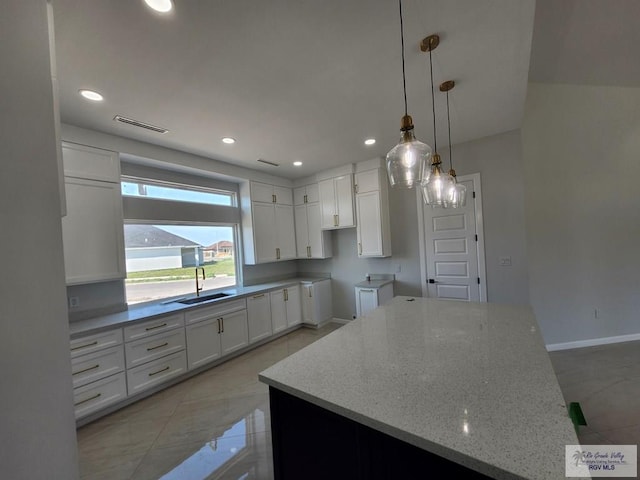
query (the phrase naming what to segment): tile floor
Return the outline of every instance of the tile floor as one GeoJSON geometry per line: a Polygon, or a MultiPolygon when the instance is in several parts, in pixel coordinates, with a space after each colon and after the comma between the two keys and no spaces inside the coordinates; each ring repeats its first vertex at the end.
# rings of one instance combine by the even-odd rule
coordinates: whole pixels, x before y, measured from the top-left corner
{"type": "Polygon", "coordinates": [[[258,348],[80,428],[78,432],[79,462],[82,480],[143,480],[268,479],[273,478],[268,391],[268,386],[257,381],[257,373],[340,327],[340,324],[330,323],[317,330],[302,328],[258,348]]]}
{"type": "MultiPolygon", "coordinates": [[[[82,479],[101,480],[142,480],[269,479],[273,477],[272,469],[268,387],[257,380],[257,373],[341,326],[337,324],[329,324],[319,330],[301,329],[83,427],[78,430],[79,461],[82,479]]],[[[640,444],[640,341],[618,344],[550,353],[566,402],[579,401],[589,425],[580,429],[579,438],[582,444],[640,444]]]]}
{"type": "Polygon", "coordinates": [[[579,402],[588,425],[579,429],[579,439],[582,444],[640,444],[640,342],[636,341],[549,353],[566,402],[579,402]]]}

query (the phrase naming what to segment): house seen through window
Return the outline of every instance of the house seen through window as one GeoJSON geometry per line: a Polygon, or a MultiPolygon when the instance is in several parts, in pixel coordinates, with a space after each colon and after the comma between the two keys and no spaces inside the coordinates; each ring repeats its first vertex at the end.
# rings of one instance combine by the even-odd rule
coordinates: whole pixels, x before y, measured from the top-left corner
{"type": "Polygon", "coordinates": [[[195,269],[202,266],[205,271],[204,290],[236,286],[236,273],[234,233],[235,225],[187,225],[126,223],[124,227],[127,278],[125,282],[127,303],[131,304],[195,293],[195,269]]]}

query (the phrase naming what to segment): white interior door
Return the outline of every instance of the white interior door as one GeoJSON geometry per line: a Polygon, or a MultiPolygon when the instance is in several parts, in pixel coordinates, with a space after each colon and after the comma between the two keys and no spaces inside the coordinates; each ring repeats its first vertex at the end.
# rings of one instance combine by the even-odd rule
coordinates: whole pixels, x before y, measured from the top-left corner
{"type": "Polygon", "coordinates": [[[427,296],[434,298],[471,301],[486,301],[482,223],[479,174],[459,178],[458,181],[467,187],[467,201],[465,207],[443,209],[423,206],[424,249],[426,266],[424,270],[427,296]]]}

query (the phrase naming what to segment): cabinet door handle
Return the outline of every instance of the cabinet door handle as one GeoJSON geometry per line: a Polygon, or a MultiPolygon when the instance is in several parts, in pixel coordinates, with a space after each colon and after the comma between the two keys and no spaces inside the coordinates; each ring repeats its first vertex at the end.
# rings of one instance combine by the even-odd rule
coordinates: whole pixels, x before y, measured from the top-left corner
{"type": "Polygon", "coordinates": [[[221,333],[224,333],[224,318],[222,317],[220,318],[221,324],[221,333]]]}
{"type": "Polygon", "coordinates": [[[215,319],[217,320],[218,328],[218,332],[216,333],[220,334],[221,332],[221,323],[220,318],[215,319]]]}
{"type": "Polygon", "coordinates": [[[308,203],[308,198],[306,194],[304,196],[304,202],[305,204],[308,203]]]}
{"type": "Polygon", "coordinates": [[[155,372],[149,373],[148,375],[149,377],[154,376],[165,371],[169,370],[170,368],[170,366],[166,366],[166,367],[162,369],[155,372]]]}
{"type": "Polygon", "coordinates": [[[358,246],[358,251],[359,255],[362,255],[362,245],[359,241],[358,246]]]}
{"type": "Polygon", "coordinates": [[[336,226],[340,225],[338,223],[338,215],[334,215],[334,226],[338,227],[336,226]]]}
{"type": "Polygon", "coordinates": [[[153,330],[167,326],[167,324],[166,322],[152,327],[149,327],[145,328],[145,331],[148,331],[153,330]]]}
{"type": "Polygon", "coordinates": [[[276,259],[278,259],[279,261],[280,257],[280,248],[276,248],[276,259]]]}
{"type": "Polygon", "coordinates": [[[309,246],[307,246],[307,257],[309,257],[310,259],[311,255],[311,247],[309,246]]]}
{"type": "Polygon", "coordinates": [[[97,345],[98,343],[98,341],[97,340],[90,343],[79,346],[73,347],[72,346],[71,351],[73,351],[77,350],[91,346],[97,345]]]}
{"type": "Polygon", "coordinates": [[[283,291],[284,293],[284,301],[288,301],[288,289],[285,288],[283,291]]]}
{"type": "Polygon", "coordinates": [[[72,375],[76,375],[99,368],[99,366],[101,365],[97,364],[96,365],[86,368],[82,370],[76,371],[78,372],[73,372],[72,375]]]}
{"type": "Polygon", "coordinates": [[[261,298],[265,296],[265,294],[258,294],[260,295],[256,295],[251,298],[256,299],[261,298]]]}
{"type": "Polygon", "coordinates": [[[272,203],[276,203],[276,195],[274,194],[272,194],[272,203]]]}
{"type": "Polygon", "coordinates": [[[78,406],[82,404],[90,401],[100,397],[102,393],[98,393],[98,394],[78,402],[74,403],[74,406],[78,406]]]}
{"type": "Polygon", "coordinates": [[[308,289],[309,293],[309,297],[312,297],[312,288],[310,288],[308,289]]]}
{"type": "Polygon", "coordinates": [[[354,187],[354,188],[356,195],[359,191],[358,184],[355,184],[354,187]]]}
{"type": "Polygon", "coordinates": [[[168,345],[168,342],[163,343],[163,344],[152,347],[147,348],[147,351],[151,351],[164,347],[168,345]]]}

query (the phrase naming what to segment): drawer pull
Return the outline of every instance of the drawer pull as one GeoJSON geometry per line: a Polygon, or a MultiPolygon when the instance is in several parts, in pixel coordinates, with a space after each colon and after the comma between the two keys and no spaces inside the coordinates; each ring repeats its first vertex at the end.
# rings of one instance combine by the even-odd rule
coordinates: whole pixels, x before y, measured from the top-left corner
{"type": "Polygon", "coordinates": [[[154,330],[160,328],[167,326],[167,325],[166,321],[165,323],[151,327],[148,327],[144,329],[147,331],[154,330]]]}
{"type": "Polygon", "coordinates": [[[152,347],[147,348],[147,351],[151,351],[164,347],[168,345],[168,342],[163,343],[163,344],[152,347]]]}
{"type": "Polygon", "coordinates": [[[101,393],[99,393],[95,395],[84,400],[74,403],[74,406],[78,406],[85,403],[98,398],[101,396],[101,393]]]}
{"type": "Polygon", "coordinates": [[[84,345],[73,347],[72,346],[71,351],[73,351],[96,345],[98,344],[98,342],[97,340],[90,343],[84,345]]]}
{"type": "Polygon", "coordinates": [[[264,294],[258,294],[260,295],[256,295],[251,298],[256,299],[264,297],[264,294]]]}
{"type": "Polygon", "coordinates": [[[170,366],[166,366],[166,367],[158,371],[151,373],[148,374],[149,377],[153,376],[168,370],[170,369],[170,366]]]}
{"type": "Polygon", "coordinates": [[[360,289],[361,292],[374,292],[374,290],[372,289],[360,289]]]}
{"type": "Polygon", "coordinates": [[[75,375],[83,373],[99,368],[100,365],[98,364],[95,365],[76,372],[72,373],[72,375],[75,375]]]}

